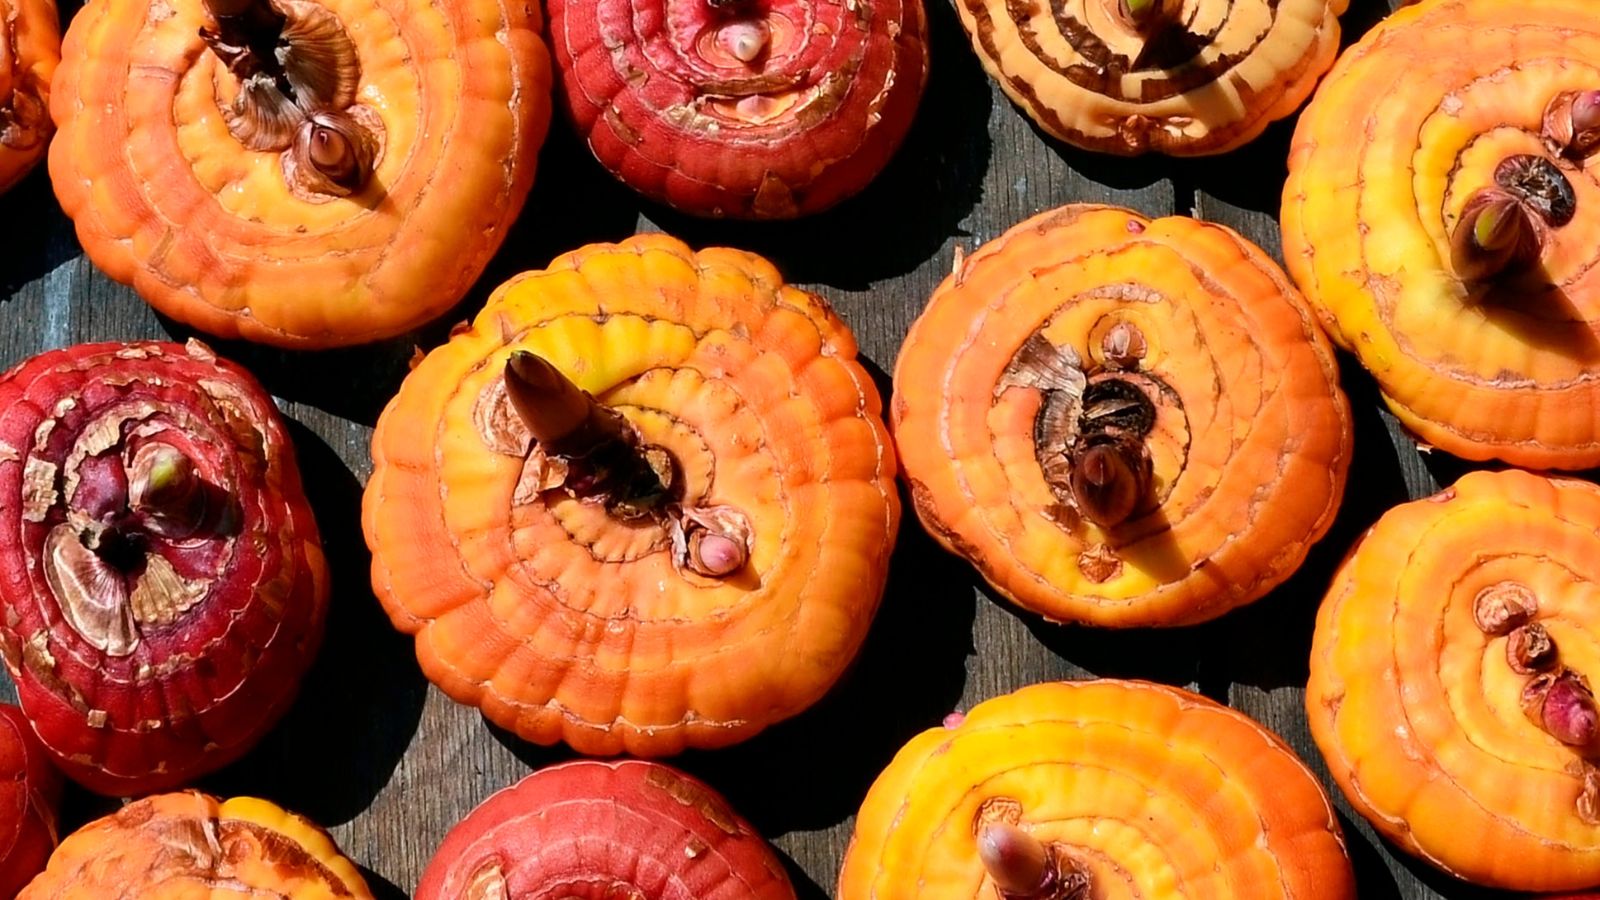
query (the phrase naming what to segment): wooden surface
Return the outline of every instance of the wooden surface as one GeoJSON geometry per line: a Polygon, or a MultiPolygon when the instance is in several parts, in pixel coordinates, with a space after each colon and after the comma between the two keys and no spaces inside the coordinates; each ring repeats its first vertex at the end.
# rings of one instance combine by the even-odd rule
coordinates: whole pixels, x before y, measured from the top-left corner
{"type": "MultiPolygon", "coordinates": [[[[212,341],[217,350],[249,366],[277,396],[290,421],[334,573],[335,592],[329,639],[290,717],[246,760],[201,784],[216,793],[262,795],[329,825],[344,849],[367,869],[378,897],[404,898],[447,829],[487,796],[564,753],[524,745],[427,686],[407,642],[390,629],[369,589],[358,498],[369,469],[368,442],[376,417],[403,377],[414,345],[437,346],[449,324],[476,309],[496,282],[589,241],[618,240],[638,230],[668,230],[699,246],[724,243],[766,254],[791,279],[825,295],[852,325],[885,393],[901,339],[961,245],[971,248],[1037,212],[1072,200],[1119,203],[1149,214],[1191,213],[1232,226],[1277,255],[1279,240],[1275,219],[1292,122],[1278,125],[1253,145],[1225,158],[1197,161],[1108,159],[1073,151],[1046,138],[993,87],[976,62],[947,0],[932,0],[933,72],[923,109],[905,148],[869,191],[828,215],[801,223],[761,226],[693,221],[642,202],[610,179],[560,123],[542,155],[540,180],[515,232],[464,306],[437,326],[402,340],[351,351],[301,355],[212,341]]],[[[1330,786],[1308,734],[1301,706],[1314,613],[1333,566],[1360,532],[1389,506],[1452,481],[1466,466],[1439,453],[1421,457],[1380,407],[1372,380],[1346,357],[1345,384],[1356,410],[1358,451],[1344,504],[1335,526],[1294,579],[1263,601],[1207,626],[1166,632],[1109,633],[1053,626],[998,603],[967,564],[937,549],[908,514],[880,616],[854,669],[822,705],[740,747],[676,760],[723,791],[785,854],[803,898],[830,897],[856,806],[872,780],[905,740],[951,711],[1035,681],[1096,675],[1138,677],[1189,686],[1247,712],[1287,738],[1330,786]]],[[[130,290],[107,280],[84,259],[40,169],[0,202],[0,370],[44,349],[92,340],[185,337],[191,333],[154,315],[130,290]]],[[[1489,897],[1409,861],[1381,841],[1340,801],[1363,898],[1489,897]]],[[[1383,0],[1355,0],[1344,21],[1349,41],[1384,13],[1383,0]]],[[[69,800],[69,827],[109,809],[107,802],[75,793],[69,800]]]]}

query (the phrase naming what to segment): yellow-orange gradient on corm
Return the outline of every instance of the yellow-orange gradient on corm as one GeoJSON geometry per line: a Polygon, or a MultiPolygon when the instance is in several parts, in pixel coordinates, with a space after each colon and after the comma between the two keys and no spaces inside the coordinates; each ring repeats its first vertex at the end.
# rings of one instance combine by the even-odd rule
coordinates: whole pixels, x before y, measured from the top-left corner
{"type": "Polygon", "coordinates": [[[323,829],[264,800],[240,798],[223,801],[192,791],[151,796],[134,802],[68,836],[52,855],[47,869],[24,889],[17,900],[104,900],[111,897],[136,897],[140,900],[254,900],[265,896],[290,900],[373,900],[357,867],[343,856],[323,829]]]}
{"type": "Polygon", "coordinates": [[[855,338],[820,298],[786,285],[770,263],[731,248],[694,252],[676,239],[655,235],[581,248],[501,286],[475,321],[419,363],[378,422],[363,515],[376,591],[398,629],[414,634],[422,668],[447,694],[530,742],[564,741],[584,753],[658,755],[739,741],[811,705],[836,681],[857,650],[879,603],[900,511],[893,482],[896,469],[876,389],[856,358],[855,338]],[[552,487],[508,394],[508,364],[515,358],[541,358],[627,424],[623,428],[673,461],[670,497],[633,520],[618,518],[601,499],[580,497],[578,459],[565,486],[552,487]],[[673,529],[696,528],[695,511],[714,518],[746,555],[720,576],[694,570],[673,529]]]}
{"type": "Polygon", "coordinates": [[[838,900],[988,900],[998,895],[979,845],[988,826],[998,823],[1018,828],[1050,849],[1059,862],[1056,884],[1078,877],[1087,882],[1084,893],[1048,894],[1102,900],[1224,898],[1259,900],[1354,900],[1354,880],[1333,808],[1317,781],[1283,741],[1241,713],[1183,689],[1140,682],[1104,680],[1035,685],[979,704],[964,719],[913,737],[878,778],[861,808],[839,882],[838,900]]]}
{"type": "Polygon", "coordinates": [[[113,279],[131,285],[163,314],[218,336],[310,349],[357,344],[402,334],[452,309],[481,273],[523,205],[549,121],[551,73],[537,4],[499,0],[442,0],[423,4],[389,0],[89,0],[69,27],[50,109],[60,132],[50,151],[51,182],[90,260],[113,279]],[[274,47],[275,60],[254,57],[250,44],[274,47]],[[317,177],[317,159],[337,186],[317,177]],[[222,56],[247,45],[231,64],[222,56]],[[358,163],[351,146],[371,157],[358,163]]]}
{"type": "MultiPolygon", "coordinates": [[[[1570,131],[1572,97],[1600,90],[1600,20],[1592,0],[1428,0],[1399,10],[1346,51],[1306,109],[1294,137],[1281,218],[1287,270],[1318,309],[1332,337],[1375,374],[1389,407],[1422,441],[1471,460],[1497,458],[1527,468],[1582,469],[1600,464],[1600,426],[1593,410],[1600,399],[1600,181],[1596,180],[1595,141],[1570,131]],[[1475,198],[1510,194],[1528,245],[1520,254],[1506,235],[1481,234],[1504,251],[1463,255],[1464,216],[1474,225],[1475,198]]],[[[1600,108],[1591,103],[1584,118],[1591,124],[1600,108]]]]}
{"type": "Polygon", "coordinates": [[[941,543],[971,560],[1000,592],[1050,619],[1114,626],[1178,625],[1210,619],[1261,596],[1290,575],[1333,520],[1351,457],[1350,409],[1339,387],[1333,354],[1304,303],[1266,254],[1226,228],[1179,217],[1152,219],[1113,207],[1078,205],[1047,212],[1017,226],[958,263],[911,330],[897,363],[892,426],[918,514],[941,543]],[[1095,474],[1108,460],[1090,453],[1099,442],[1112,444],[1110,463],[1126,470],[1097,497],[1084,495],[1081,474],[1095,474]]]}
{"type": "Polygon", "coordinates": [[[1048,3],[960,0],[955,5],[982,64],[1011,99],[1049,134],[1089,150],[1128,155],[1153,151],[1181,156],[1221,154],[1255,139],[1271,123],[1295,112],[1333,62],[1340,41],[1339,20],[1349,0],[1155,0],[1138,4],[1120,0],[1058,0],[1048,3]]]}
{"type": "Polygon", "coordinates": [[[1451,874],[1481,884],[1526,891],[1565,890],[1600,884],[1600,775],[1588,760],[1595,752],[1592,696],[1585,701],[1586,681],[1600,676],[1600,490],[1591,483],[1514,471],[1470,473],[1440,495],[1399,506],[1380,518],[1339,570],[1317,620],[1306,700],[1311,732],[1350,803],[1393,841],[1451,874]],[[1549,645],[1538,658],[1512,659],[1531,636],[1549,645]],[[1552,690],[1552,677],[1568,683],[1565,697],[1552,690]]]}
{"type": "Polygon", "coordinates": [[[0,0],[0,193],[10,188],[43,157],[53,130],[48,109],[50,85],[60,58],[61,40],[58,16],[54,0],[0,0]]]}

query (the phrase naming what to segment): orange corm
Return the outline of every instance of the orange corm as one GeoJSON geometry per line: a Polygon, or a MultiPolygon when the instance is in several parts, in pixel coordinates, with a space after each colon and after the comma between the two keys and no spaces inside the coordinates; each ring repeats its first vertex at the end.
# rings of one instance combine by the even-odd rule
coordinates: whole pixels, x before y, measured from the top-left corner
{"type": "Polygon", "coordinates": [[[657,755],[736,742],[811,705],[836,681],[861,644],[881,596],[899,515],[893,455],[875,387],[857,361],[853,335],[819,298],[790,286],[760,257],[726,248],[694,252],[675,239],[656,235],[582,248],[500,287],[473,324],[419,362],[381,418],[373,441],[374,472],[365,494],[364,519],[376,591],[397,627],[414,635],[422,670],[448,694],[529,741],[564,741],[585,753],[657,755]]]}
{"type": "Polygon", "coordinates": [[[1180,156],[1220,154],[1257,138],[1269,124],[1294,112],[1333,62],[1340,39],[1339,17],[1349,0],[1076,0],[1046,4],[993,0],[957,0],[956,7],[985,68],[1017,105],[1052,136],[1090,150],[1127,155],[1154,151],[1180,156]]]}
{"type": "Polygon", "coordinates": [[[1395,508],[1378,520],[1339,570],[1317,619],[1306,701],[1312,734],[1351,804],[1394,842],[1452,875],[1484,885],[1528,891],[1568,890],[1600,884],[1600,722],[1589,680],[1600,675],[1600,486],[1587,482],[1515,471],[1470,473],[1442,493],[1395,508]]]}
{"type": "Polygon", "coordinates": [[[1600,190],[1594,176],[1600,126],[1600,23],[1592,0],[1509,3],[1498,0],[1429,0],[1396,12],[1346,52],[1307,108],[1294,138],[1281,216],[1288,270],[1324,318],[1331,335],[1375,374],[1390,409],[1425,442],[1467,459],[1497,458],[1528,468],[1580,469],[1600,465],[1600,391],[1593,373],[1600,361],[1600,190]]]}
{"type": "Polygon", "coordinates": [[[358,868],[341,854],[328,834],[308,821],[262,800],[240,798],[223,801],[193,791],[152,796],[132,803],[68,836],[52,856],[47,869],[19,894],[18,900],[104,900],[111,897],[136,897],[140,900],[183,900],[211,896],[292,898],[296,900],[373,900],[358,868]]]}
{"type": "Polygon", "coordinates": [[[839,882],[837,900],[1128,900],[1132,898],[1210,897],[1258,900],[1354,900],[1354,879],[1333,808],[1315,778],[1282,740],[1244,715],[1183,689],[1140,682],[1102,680],[1035,685],[984,703],[911,740],[877,779],[861,808],[839,882]]]}
{"type": "Polygon", "coordinates": [[[12,186],[43,156],[53,128],[48,111],[50,83],[60,58],[60,28],[54,0],[0,0],[0,193],[12,186]]]}
{"type": "Polygon", "coordinates": [[[896,366],[894,432],[917,511],[937,540],[972,561],[1003,595],[1051,619],[1109,626],[1178,625],[1210,619],[1258,598],[1287,577],[1332,522],[1353,448],[1349,411],[1331,352],[1305,305],[1265,253],[1224,227],[1173,216],[1154,220],[1111,206],[1074,205],[1035,216],[958,263],[913,327],[896,366]]]}
{"type": "Polygon", "coordinates": [[[89,258],[115,280],[130,284],[160,312],[218,336],[309,349],[357,344],[402,334],[450,310],[478,277],[525,201],[549,118],[551,74],[537,4],[491,0],[448,0],[397,7],[364,0],[90,0],[69,27],[49,109],[60,132],[50,151],[50,178],[89,258]]]}

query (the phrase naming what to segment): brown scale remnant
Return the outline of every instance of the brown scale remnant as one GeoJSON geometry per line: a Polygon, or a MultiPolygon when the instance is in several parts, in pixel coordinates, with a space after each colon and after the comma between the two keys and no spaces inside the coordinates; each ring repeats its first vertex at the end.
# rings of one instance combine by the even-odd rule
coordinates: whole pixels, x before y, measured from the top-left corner
{"type": "Polygon", "coordinates": [[[490,858],[484,862],[472,876],[465,889],[463,900],[508,900],[509,896],[503,866],[498,858],[490,858]]]}
{"type": "Polygon", "coordinates": [[[1543,625],[1535,622],[1524,625],[1511,632],[1507,637],[1506,649],[1508,663],[1513,670],[1520,674],[1531,674],[1554,666],[1557,656],[1556,646],[1543,625]]]}
{"type": "MultiPolygon", "coordinates": [[[[1504,635],[1530,621],[1538,608],[1537,600],[1530,589],[1518,582],[1504,581],[1481,590],[1475,598],[1473,614],[1478,628],[1486,634],[1494,636],[1504,635]]],[[[1434,502],[1447,502],[1449,498],[1434,498],[1434,502]]]]}
{"type": "Polygon", "coordinates": [[[284,151],[284,174],[291,183],[327,196],[348,196],[363,190],[371,177],[381,146],[370,117],[352,115],[362,70],[355,46],[336,15],[317,4],[298,0],[204,0],[210,23],[199,32],[207,45],[240,82],[239,96],[226,114],[231,134],[251,151],[284,151]]]}

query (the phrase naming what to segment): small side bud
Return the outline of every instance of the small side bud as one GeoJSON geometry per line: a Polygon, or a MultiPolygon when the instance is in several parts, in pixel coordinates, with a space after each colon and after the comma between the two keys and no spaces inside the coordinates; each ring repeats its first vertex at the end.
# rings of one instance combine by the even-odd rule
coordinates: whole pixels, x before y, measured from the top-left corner
{"type": "Polygon", "coordinates": [[[1542,135],[1548,147],[1555,153],[1574,160],[1580,160],[1592,154],[1600,144],[1600,91],[1569,91],[1558,94],[1547,106],[1543,119],[1542,135]]]}
{"type": "Polygon", "coordinates": [[[1112,368],[1125,369],[1137,367],[1148,352],[1148,343],[1141,330],[1132,323],[1124,321],[1118,323],[1108,330],[1102,341],[1102,354],[1106,364],[1112,368]]]}
{"type": "Polygon", "coordinates": [[[1596,707],[1594,696],[1585,679],[1570,669],[1563,669],[1556,672],[1537,675],[1524,687],[1522,706],[1526,715],[1545,732],[1565,744],[1576,747],[1590,747],[1600,735],[1600,711],[1596,707]]]}
{"type": "Polygon", "coordinates": [[[335,196],[349,196],[363,190],[373,174],[376,143],[366,128],[347,115],[321,112],[307,119],[297,133],[295,146],[292,151],[300,164],[314,173],[313,187],[321,192],[335,196]]]}

